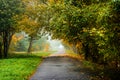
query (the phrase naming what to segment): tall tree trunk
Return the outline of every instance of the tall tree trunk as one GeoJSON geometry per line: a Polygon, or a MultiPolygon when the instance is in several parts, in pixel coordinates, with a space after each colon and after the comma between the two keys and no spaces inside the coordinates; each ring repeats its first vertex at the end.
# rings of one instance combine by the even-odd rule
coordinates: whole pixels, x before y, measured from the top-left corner
{"type": "Polygon", "coordinates": [[[8,38],[7,40],[8,36],[7,31],[4,31],[3,36],[3,40],[4,38],[3,43],[3,47],[4,51],[3,49],[4,57],[5,58],[7,58],[8,50],[8,38]]]}
{"type": "Polygon", "coordinates": [[[0,35],[0,58],[2,58],[2,43],[1,32],[0,35]]]}
{"type": "Polygon", "coordinates": [[[8,52],[10,44],[12,37],[13,33],[12,33],[9,31],[4,31],[3,34],[3,50],[4,58],[7,58],[8,54],[8,52]]]}
{"type": "Polygon", "coordinates": [[[85,59],[88,60],[89,56],[90,53],[88,44],[84,45],[83,43],[83,46],[85,54],[85,59]]]}
{"type": "Polygon", "coordinates": [[[2,58],[2,42],[3,44],[2,32],[0,34],[0,58],[2,58]]]}
{"type": "Polygon", "coordinates": [[[28,50],[28,53],[31,53],[32,46],[33,38],[32,36],[30,39],[28,50]]]}
{"type": "Polygon", "coordinates": [[[2,43],[0,41],[0,58],[2,58],[2,43]]]}

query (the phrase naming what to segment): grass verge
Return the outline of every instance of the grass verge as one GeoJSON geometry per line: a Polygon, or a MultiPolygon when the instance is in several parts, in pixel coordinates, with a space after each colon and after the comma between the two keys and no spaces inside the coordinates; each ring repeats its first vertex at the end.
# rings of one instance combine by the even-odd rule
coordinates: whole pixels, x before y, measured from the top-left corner
{"type": "Polygon", "coordinates": [[[7,59],[1,59],[0,62],[0,80],[28,80],[28,77],[35,71],[37,67],[43,59],[42,57],[48,56],[50,53],[48,52],[39,52],[41,53],[31,54],[29,55],[25,54],[21,53],[23,54],[18,53],[20,54],[10,54],[10,57],[7,59]]]}

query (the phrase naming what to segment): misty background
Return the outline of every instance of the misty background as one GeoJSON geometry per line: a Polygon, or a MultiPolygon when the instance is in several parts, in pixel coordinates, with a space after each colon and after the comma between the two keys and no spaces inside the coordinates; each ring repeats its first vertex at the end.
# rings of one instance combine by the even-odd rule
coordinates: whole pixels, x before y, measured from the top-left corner
{"type": "MultiPolygon", "coordinates": [[[[54,40],[50,37],[52,36],[45,35],[43,36],[37,37],[32,41],[32,45],[31,48],[32,46],[31,50],[32,52],[47,51],[54,51],[58,53],[65,53],[65,47],[63,45],[61,40],[55,39],[54,40]]],[[[29,45],[30,40],[29,39],[29,35],[28,35],[24,32],[19,32],[21,33],[17,33],[13,35],[9,51],[14,52],[27,52],[28,49],[30,44],[29,45]]]]}

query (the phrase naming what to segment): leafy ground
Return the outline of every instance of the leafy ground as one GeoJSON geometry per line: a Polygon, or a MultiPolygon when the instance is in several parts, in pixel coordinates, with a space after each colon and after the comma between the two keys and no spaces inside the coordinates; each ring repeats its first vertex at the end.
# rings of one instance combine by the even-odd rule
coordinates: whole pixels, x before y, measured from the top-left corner
{"type": "Polygon", "coordinates": [[[0,80],[27,80],[30,75],[34,72],[36,68],[40,63],[43,59],[43,57],[47,56],[51,53],[45,52],[42,52],[35,54],[36,53],[28,55],[26,54],[21,53],[17,54],[10,54],[10,57],[7,59],[1,59],[0,62],[0,80]]]}

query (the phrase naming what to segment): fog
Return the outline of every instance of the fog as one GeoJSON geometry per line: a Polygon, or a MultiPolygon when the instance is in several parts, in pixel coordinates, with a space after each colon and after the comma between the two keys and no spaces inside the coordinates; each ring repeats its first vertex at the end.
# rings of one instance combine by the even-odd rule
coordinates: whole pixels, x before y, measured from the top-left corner
{"type": "Polygon", "coordinates": [[[50,45],[50,50],[52,51],[56,51],[56,53],[65,53],[65,49],[64,46],[63,46],[61,41],[60,40],[56,40],[48,39],[48,41],[50,45]]]}

